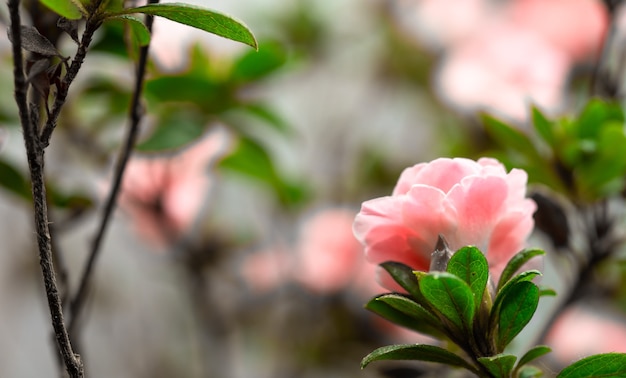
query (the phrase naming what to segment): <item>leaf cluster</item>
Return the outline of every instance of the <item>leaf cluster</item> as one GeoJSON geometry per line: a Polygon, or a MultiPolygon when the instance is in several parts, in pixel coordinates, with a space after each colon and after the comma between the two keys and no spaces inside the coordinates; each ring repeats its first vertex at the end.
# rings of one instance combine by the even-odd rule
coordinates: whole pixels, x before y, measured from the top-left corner
{"type": "Polygon", "coordinates": [[[626,165],[626,155],[622,154],[626,147],[626,134],[623,127],[625,116],[619,104],[598,99],[592,99],[576,117],[563,117],[551,120],[537,108],[532,108],[532,122],[534,133],[528,134],[500,120],[485,114],[482,118],[487,132],[496,143],[498,147],[489,153],[501,159],[510,167],[516,167],[524,169],[528,172],[530,181],[544,184],[579,201],[591,202],[604,197],[622,192],[625,187],[626,165]]]}
{"type": "Polygon", "coordinates": [[[468,246],[460,249],[452,256],[444,272],[414,272],[407,266],[394,262],[388,262],[381,265],[406,292],[384,294],[372,299],[365,307],[390,321],[422,333],[456,345],[449,350],[439,346],[418,344],[389,346],[377,349],[362,360],[362,368],[374,361],[407,359],[441,363],[456,367],[464,368],[481,377],[532,377],[539,376],[540,371],[529,363],[551,350],[545,346],[537,346],[526,353],[518,360],[517,356],[505,353],[505,349],[530,321],[536,311],[540,296],[552,294],[550,290],[542,290],[531,280],[542,273],[535,270],[516,272],[533,257],[543,254],[543,251],[532,249],[522,251],[509,261],[495,288],[490,289],[489,266],[484,254],[476,247],[468,246]]]}

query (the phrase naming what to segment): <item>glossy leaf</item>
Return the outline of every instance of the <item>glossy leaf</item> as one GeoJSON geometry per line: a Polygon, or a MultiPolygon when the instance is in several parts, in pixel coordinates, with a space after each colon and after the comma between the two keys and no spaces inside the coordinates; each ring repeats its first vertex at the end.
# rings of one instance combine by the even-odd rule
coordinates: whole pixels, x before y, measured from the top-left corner
{"type": "Polygon", "coordinates": [[[576,362],[562,370],[557,376],[557,378],[590,378],[594,377],[613,378],[626,377],[626,354],[620,353],[609,353],[590,356],[576,362]]]}
{"type": "Polygon", "coordinates": [[[420,303],[424,303],[418,299],[423,298],[423,296],[419,288],[419,282],[412,269],[404,264],[396,262],[386,262],[379,265],[387,271],[394,280],[397,283],[415,299],[420,303]]]}
{"type": "Polygon", "coordinates": [[[478,307],[482,301],[482,299],[489,277],[489,268],[488,263],[484,255],[478,248],[471,246],[467,246],[458,250],[451,258],[447,266],[447,272],[452,274],[460,278],[467,283],[471,290],[474,298],[474,304],[478,307]]]}
{"type": "Polygon", "coordinates": [[[109,13],[108,17],[127,14],[139,13],[162,17],[183,24],[235,41],[243,43],[255,48],[257,48],[257,42],[254,36],[247,26],[240,21],[232,17],[219,12],[200,7],[182,3],[161,3],[119,10],[109,13]]]}
{"type": "MultiPolygon", "coordinates": [[[[82,18],[83,14],[78,7],[83,5],[79,2],[74,2],[70,0],[39,0],[40,2],[53,11],[63,17],[70,20],[76,20],[82,18]]],[[[86,12],[83,7],[83,12],[87,13],[86,12]]]]}
{"type": "Polygon", "coordinates": [[[499,290],[511,279],[518,270],[532,258],[538,256],[546,254],[543,250],[537,249],[526,249],[519,252],[511,258],[503,270],[498,283],[497,288],[499,290]]]}
{"type": "Polygon", "coordinates": [[[417,304],[413,303],[422,309],[416,311],[413,309],[409,311],[397,309],[398,305],[396,302],[393,307],[388,301],[380,299],[390,294],[384,294],[370,300],[366,305],[365,308],[394,323],[401,326],[417,332],[439,338],[443,335],[437,324],[436,319],[433,323],[433,316],[417,304]]]}
{"type": "Polygon", "coordinates": [[[422,294],[427,301],[436,309],[459,329],[467,335],[471,333],[475,312],[475,306],[473,294],[469,286],[461,279],[456,276],[446,272],[432,272],[421,277],[419,281],[419,287],[422,294]]]}
{"type": "Polygon", "coordinates": [[[500,354],[495,356],[483,357],[478,358],[478,362],[482,364],[489,372],[493,377],[498,378],[509,378],[514,366],[517,357],[513,355],[507,354],[500,354]]]}
{"type": "Polygon", "coordinates": [[[543,345],[539,345],[532,348],[523,355],[520,359],[516,368],[517,371],[523,366],[536,359],[546,354],[551,352],[551,348],[547,346],[543,345]]]}
{"type": "Polygon", "coordinates": [[[519,333],[528,323],[532,318],[537,308],[539,299],[539,290],[537,286],[531,282],[523,281],[515,284],[508,290],[503,298],[499,311],[499,316],[497,338],[496,343],[498,350],[503,350],[519,333]]]}
{"type": "Polygon", "coordinates": [[[473,372],[477,370],[461,357],[440,347],[430,345],[414,344],[408,345],[392,345],[379,348],[367,355],[361,362],[361,368],[365,368],[371,362],[383,360],[413,360],[440,363],[452,366],[465,368],[473,372]]]}

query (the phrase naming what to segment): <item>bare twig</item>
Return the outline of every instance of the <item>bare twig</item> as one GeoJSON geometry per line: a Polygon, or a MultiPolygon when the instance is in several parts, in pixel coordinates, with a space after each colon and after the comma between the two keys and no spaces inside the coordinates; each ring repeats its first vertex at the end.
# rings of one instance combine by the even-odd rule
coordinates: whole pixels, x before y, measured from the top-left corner
{"type": "Polygon", "coordinates": [[[52,261],[52,250],[50,237],[44,178],[44,148],[39,138],[36,125],[30,114],[27,98],[27,85],[24,73],[21,36],[21,23],[19,11],[19,0],[8,0],[11,23],[10,27],[13,38],[13,51],[15,98],[19,111],[20,122],[22,126],[32,186],[35,224],[40,262],[52,323],[58,347],[70,377],[84,377],[83,365],[78,355],[74,354],[65,324],[52,261]]]}
{"type": "MultiPolygon", "coordinates": [[[[91,245],[91,250],[76,293],[70,304],[70,311],[71,317],[69,323],[69,331],[73,332],[81,312],[89,286],[95,262],[98,256],[105,233],[108,227],[111,216],[116,204],[126,166],[136,142],[139,130],[139,124],[141,120],[143,112],[141,105],[141,99],[148,56],[149,48],[149,44],[141,48],[137,67],[135,87],[129,113],[130,124],[124,145],[121,151],[115,167],[114,177],[112,185],[104,207],[99,227],[91,245]]],[[[146,26],[151,32],[153,21],[153,16],[146,16],[146,26]]],[[[150,0],[149,3],[158,3],[160,0],[150,0]]]]}

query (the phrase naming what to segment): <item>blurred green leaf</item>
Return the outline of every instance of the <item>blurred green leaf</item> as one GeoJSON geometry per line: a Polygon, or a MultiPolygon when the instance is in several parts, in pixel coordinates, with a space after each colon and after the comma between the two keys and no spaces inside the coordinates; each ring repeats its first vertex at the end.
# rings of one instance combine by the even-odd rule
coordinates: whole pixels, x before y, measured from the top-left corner
{"type": "Polygon", "coordinates": [[[522,367],[521,367],[517,373],[517,378],[538,378],[544,376],[543,371],[535,366],[530,365],[526,365],[522,367]]]}
{"type": "Polygon", "coordinates": [[[496,344],[499,351],[503,350],[519,333],[528,323],[532,318],[538,305],[539,297],[539,290],[537,286],[531,282],[523,281],[515,284],[505,293],[499,311],[498,320],[498,328],[496,344]]]}
{"type": "Polygon", "coordinates": [[[80,2],[76,2],[69,0],[40,0],[40,2],[53,11],[63,17],[68,19],[73,20],[81,19],[83,15],[79,6],[83,7],[80,2]]]}
{"type": "Polygon", "coordinates": [[[28,179],[16,168],[11,164],[9,162],[0,160],[0,185],[10,192],[27,201],[32,201],[31,187],[28,179]]]}
{"type": "Polygon", "coordinates": [[[555,137],[553,128],[554,128],[553,123],[546,118],[541,112],[538,108],[533,106],[532,109],[532,119],[534,128],[541,137],[551,148],[555,148],[557,143],[555,137]]]}
{"type": "Polygon", "coordinates": [[[287,122],[278,114],[274,110],[267,106],[260,104],[241,104],[239,109],[244,111],[249,114],[263,121],[277,131],[284,135],[288,135],[291,134],[291,129],[287,122]]]}
{"type": "Polygon", "coordinates": [[[258,51],[251,51],[238,58],[233,67],[231,75],[232,80],[241,83],[246,83],[258,80],[274,72],[284,64],[288,58],[283,46],[276,42],[267,42],[260,45],[258,51]]]}
{"type": "Polygon", "coordinates": [[[546,354],[551,352],[551,348],[547,346],[543,345],[539,345],[532,348],[523,355],[520,359],[516,368],[517,372],[523,366],[536,359],[546,354]]]}
{"type": "Polygon", "coordinates": [[[383,294],[372,299],[366,304],[365,308],[390,321],[396,324],[423,334],[429,335],[438,338],[442,337],[442,332],[437,325],[436,319],[424,309],[416,303],[412,302],[415,305],[408,305],[409,308],[404,308],[405,303],[390,301],[388,296],[397,294],[383,294]],[[383,297],[387,297],[387,299],[380,299],[383,297]],[[414,308],[416,305],[419,309],[414,308]],[[403,310],[399,310],[400,306],[403,310]]]}
{"type": "Polygon", "coordinates": [[[493,377],[498,378],[509,378],[517,357],[513,355],[507,354],[499,354],[495,356],[482,357],[478,358],[478,362],[482,364],[489,372],[493,377]]]}
{"type": "Polygon", "coordinates": [[[513,126],[509,125],[504,122],[486,114],[483,114],[481,118],[489,135],[502,146],[505,146],[515,151],[515,152],[528,158],[529,161],[534,162],[538,160],[541,160],[535,147],[527,135],[518,130],[513,126]]]}
{"type": "Polygon", "coordinates": [[[432,272],[422,276],[419,280],[419,287],[422,294],[426,300],[462,332],[464,337],[469,337],[473,329],[473,323],[475,312],[475,307],[473,294],[469,286],[463,280],[452,274],[445,272],[432,272]]]}
{"type": "Polygon", "coordinates": [[[136,147],[137,150],[143,152],[159,152],[179,149],[189,144],[198,139],[205,133],[207,126],[206,119],[192,109],[183,107],[169,112],[165,112],[160,118],[154,130],[147,139],[139,143],[136,147]]]}
{"type": "Polygon", "coordinates": [[[146,83],[145,92],[147,98],[151,101],[152,105],[157,111],[162,102],[184,103],[185,102],[192,103],[206,114],[218,114],[232,108],[235,104],[233,89],[222,83],[218,82],[207,75],[201,76],[193,74],[184,73],[179,75],[165,76],[161,76],[151,80],[146,83]]]}
{"type": "Polygon", "coordinates": [[[252,33],[245,24],[233,17],[211,10],[205,8],[183,3],[161,3],[132,8],[123,9],[109,12],[108,17],[127,14],[140,13],[163,17],[173,21],[200,29],[205,31],[228,39],[246,44],[256,49],[257,47],[257,41],[252,33]]]}
{"type": "Polygon", "coordinates": [[[577,135],[579,139],[596,139],[602,124],[609,122],[615,122],[621,124],[624,122],[624,115],[620,105],[613,102],[606,102],[600,99],[591,99],[587,104],[579,116],[575,124],[577,135]]]}
{"type": "Polygon", "coordinates": [[[534,257],[546,254],[543,250],[537,249],[524,249],[512,257],[507,264],[501,274],[497,287],[498,291],[508,282],[521,267],[534,257]]]}
{"type": "Polygon", "coordinates": [[[470,365],[469,363],[459,356],[442,348],[436,346],[417,344],[409,345],[392,345],[379,348],[367,355],[361,362],[361,368],[365,368],[371,362],[383,360],[414,360],[439,363],[464,368],[476,373],[476,368],[470,365]]]}
{"type": "Polygon", "coordinates": [[[621,378],[626,377],[626,354],[618,353],[609,353],[605,354],[602,354],[590,356],[576,362],[562,370],[557,376],[557,378],[593,378],[597,377],[610,378],[621,378]]]}
{"type": "Polygon", "coordinates": [[[474,298],[474,302],[477,311],[481,303],[489,277],[489,268],[488,263],[484,255],[478,248],[471,246],[467,246],[461,248],[453,255],[448,263],[447,272],[452,274],[460,278],[468,284],[472,292],[474,298]]]}

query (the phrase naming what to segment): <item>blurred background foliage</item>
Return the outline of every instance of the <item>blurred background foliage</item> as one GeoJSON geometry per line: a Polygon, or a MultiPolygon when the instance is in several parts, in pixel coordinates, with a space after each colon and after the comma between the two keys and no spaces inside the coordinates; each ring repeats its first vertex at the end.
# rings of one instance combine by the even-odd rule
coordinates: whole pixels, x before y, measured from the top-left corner
{"type": "MultiPolygon", "coordinates": [[[[372,349],[389,342],[420,342],[421,336],[393,328],[362,309],[368,298],[381,291],[351,234],[351,221],[363,200],[389,194],[403,168],[442,156],[496,156],[508,166],[527,169],[531,183],[551,189],[545,200],[557,209],[537,221],[552,239],[538,232],[532,243],[556,250],[563,246],[555,235],[576,233],[560,222],[569,215],[559,201],[561,195],[580,207],[589,207],[609,196],[622,198],[626,168],[623,103],[613,90],[609,100],[591,99],[596,64],[610,17],[602,1],[581,0],[570,6],[551,0],[552,7],[563,6],[562,16],[590,35],[597,29],[580,27],[580,16],[570,10],[581,4],[592,7],[602,33],[586,51],[557,60],[568,65],[540,66],[541,75],[562,78],[562,82],[537,84],[559,95],[549,102],[525,82],[526,68],[540,65],[542,50],[524,50],[511,39],[509,49],[522,51],[527,61],[517,60],[503,80],[520,86],[514,96],[471,70],[451,82],[474,89],[469,103],[458,100],[444,76],[456,55],[478,30],[467,32],[464,40],[444,40],[460,22],[436,12],[432,1],[385,0],[320,2],[311,0],[197,1],[193,3],[229,13],[248,23],[259,41],[259,52],[157,18],[143,102],[145,117],[133,161],[151,163],[149,168],[136,169],[123,190],[116,215],[107,238],[79,338],[88,374],[95,377],[436,377],[445,373],[430,365],[381,364],[360,372],[359,360],[372,349]],[[204,153],[191,152],[216,134],[223,136],[218,147],[203,147],[204,153]],[[316,218],[334,211],[343,214],[312,230],[316,218]],[[527,110],[521,114],[501,105],[504,97],[527,110]],[[196,175],[208,179],[210,186],[199,185],[196,175]],[[439,24],[437,34],[427,28],[439,24]],[[202,165],[199,173],[188,167],[202,165]]],[[[97,34],[84,67],[70,93],[47,155],[47,177],[61,286],[74,287],[110,180],[112,164],[124,139],[138,43],[121,22],[107,22],[97,34]]],[[[9,43],[0,41],[0,132],[1,238],[6,241],[0,264],[0,335],[0,375],[10,377],[47,376],[56,366],[43,304],[29,220],[30,191],[12,91],[9,43]]],[[[606,303],[622,317],[626,295],[622,264],[612,268],[606,303]]],[[[520,21],[508,13],[536,1],[463,1],[496,10],[485,16],[490,20],[505,15],[504,25],[519,25],[520,21]]],[[[26,4],[32,20],[55,24],[56,18],[35,0],[26,4]]],[[[66,55],[73,54],[74,43],[65,35],[56,35],[57,47],[66,55]]],[[[601,79],[619,89],[620,67],[612,67],[601,79]]],[[[489,64],[501,61],[479,51],[489,64]]],[[[510,50],[493,48],[499,55],[514,55],[510,50]]],[[[620,55],[604,44],[605,54],[620,55]]],[[[6,6],[0,12],[6,28],[6,6]]],[[[495,78],[501,71],[486,67],[495,78]]],[[[497,38],[497,30],[484,32],[497,38]]]]}

